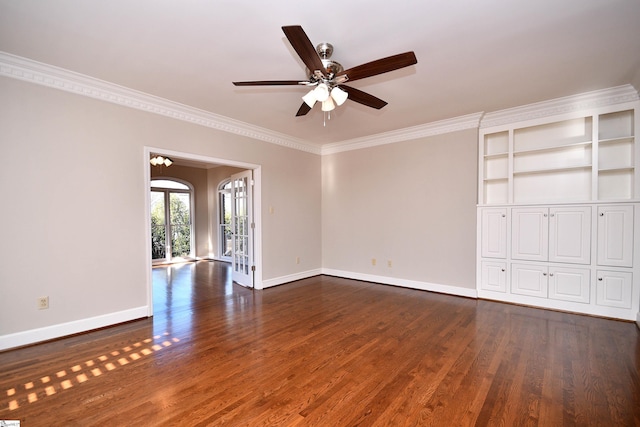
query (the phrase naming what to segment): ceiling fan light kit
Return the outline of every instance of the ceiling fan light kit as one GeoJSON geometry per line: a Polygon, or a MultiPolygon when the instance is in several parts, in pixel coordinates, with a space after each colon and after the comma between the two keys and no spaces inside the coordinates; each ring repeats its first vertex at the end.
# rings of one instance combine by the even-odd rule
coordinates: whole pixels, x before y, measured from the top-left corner
{"type": "Polygon", "coordinates": [[[416,55],[412,51],[380,59],[345,70],[340,63],[330,59],[333,52],[333,46],[329,43],[320,43],[315,49],[301,26],[285,26],[281,29],[309,71],[308,80],[304,81],[291,80],[232,82],[236,86],[257,86],[294,85],[315,86],[309,92],[302,97],[303,103],[295,116],[304,116],[320,101],[322,111],[329,112],[342,105],[348,99],[366,106],[377,109],[383,108],[387,103],[381,99],[355,88],[343,84],[348,81],[352,81],[392,71],[413,65],[417,63],[416,55]]]}

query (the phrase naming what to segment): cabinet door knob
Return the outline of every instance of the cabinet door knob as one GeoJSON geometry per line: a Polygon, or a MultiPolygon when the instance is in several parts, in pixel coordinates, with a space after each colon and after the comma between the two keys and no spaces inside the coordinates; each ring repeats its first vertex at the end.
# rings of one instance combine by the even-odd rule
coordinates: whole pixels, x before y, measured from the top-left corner
{"type": "Polygon", "coordinates": [[[543,214],[544,218],[545,217],[549,216],[547,214],[543,214]]]}
{"type": "Polygon", "coordinates": [[[500,215],[504,218],[505,216],[506,218],[506,214],[505,214],[500,215]]]}
{"type": "Polygon", "coordinates": [[[503,272],[505,272],[505,269],[503,268],[500,270],[503,272]]]}
{"type": "Polygon", "coordinates": [[[556,215],[554,214],[550,214],[550,217],[554,217],[556,215]]]}
{"type": "Polygon", "coordinates": [[[598,215],[600,216],[604,216],[604,213],[602,212],[598,215]]]}
{"type": "Polygon", "coordinates": [[[603,279],[604,278],[600,277],[599,276],[598,281],[603,281],[603,279]]]}
{"type": "Polygon", "coordinates": [[[553,277],[553,273],[550,273],[549,276],[552,277],[553,277]]]}
{"type": "Polygon", "coordinates": [[[547,276],[547,273],[543,273],[543,276],[547,276]]]}

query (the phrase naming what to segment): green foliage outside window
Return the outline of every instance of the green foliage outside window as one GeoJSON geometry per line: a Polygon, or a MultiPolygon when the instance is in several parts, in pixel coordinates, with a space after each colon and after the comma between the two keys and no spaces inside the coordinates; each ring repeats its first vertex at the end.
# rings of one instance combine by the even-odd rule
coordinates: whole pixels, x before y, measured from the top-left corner
{"type": "MultiPolygon", "coordinates": [[[[170,193],[170,201],[171,237],[172,257],[182,257],[190,255],[191,245],[191,232],[190,213],[188,204],[183,200],[184,194],[178,193],[170,193]]],[[[151,238],[152,254],[152,259],[161,259],[166,258],[166,230],[164,218],[164,203],[158,203],[153,206],[151,214],[151,228],[152,234],[151,238]]]]}

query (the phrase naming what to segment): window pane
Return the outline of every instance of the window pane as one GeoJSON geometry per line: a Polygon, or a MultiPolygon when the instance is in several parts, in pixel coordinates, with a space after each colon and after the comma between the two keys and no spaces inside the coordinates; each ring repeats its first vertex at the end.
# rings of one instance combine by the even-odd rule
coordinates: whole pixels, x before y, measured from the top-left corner
{"type": "MultiPolygon", "coordinates": [[[[231,206],[231,193],[228,191],[221,191],[219,200],[220,242],[220,251],[223,256],[227,257],[231,256],[232,250],[232,229],[231,206]]],[[[225,187],[230,187],[231,183],[229,181],[225,187]]]]}
{"type": "Polygon", "coordinates": [[[153,191],[151,193],[151,235],[152,259],[162,259],[166,258],[166,231],[165,216],[164,193],[153,191]]]}
{"type": "Polygon", "coordinates": [[[167,180],[153,179],[151,182],[151,188],[165,188],[172,189],[189,190],[189,187],[187,185],[171,180],[167,180]]]}
{"type": "Polygon", "coordinates": [[[171,227],[172,233],[171,238],[172,256],[177,257],[182,257],[190,255],[191,242],[190,208],[189,194],[185,193],[170,193],[170,209],[171,227]]]}

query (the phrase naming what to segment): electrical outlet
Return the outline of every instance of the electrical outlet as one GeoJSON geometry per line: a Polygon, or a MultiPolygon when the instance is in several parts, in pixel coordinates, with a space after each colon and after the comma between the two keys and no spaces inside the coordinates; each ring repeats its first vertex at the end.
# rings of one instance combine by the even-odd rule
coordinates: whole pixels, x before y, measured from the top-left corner
{"type": "Polygon", "coordinates": [[[372,266],[375,266],[377,262],[375,258],[372,258],[371,261],[372,266]]]}
{"type": "Polygon", "coordinates": [[[45,297],[39,297],[37,301],[38,307],[38,309],[42,310],[43,309],[48,309],[49,307],[49,297],[47,296],[43,296],[45,297]]]}

